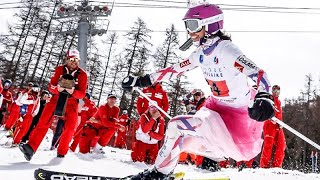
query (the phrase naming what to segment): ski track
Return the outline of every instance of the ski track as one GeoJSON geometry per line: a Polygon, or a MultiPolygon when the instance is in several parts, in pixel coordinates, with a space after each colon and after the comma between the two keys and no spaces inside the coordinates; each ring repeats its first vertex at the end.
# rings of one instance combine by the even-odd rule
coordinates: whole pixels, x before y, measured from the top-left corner
{"type": "MultiPolygon", "coordinates": [[[[24,159],[23,155],[17,147],[11,148],[4,146],[0,146],[0,170],[1,180],[16,180],[20,179],[27,180],[33,180],[33,173],[35,169],[42,168],[56,171],[60,171],[74,173],[107,176],[123,177],[129,175],[138,173],[152,166],[141,163],[135,163],[131,161],[130,154],[131,151],[118,149],[109,147],[104,148],[106,154],[92,154],[84,155],[77,153],[69,152],[64,159],[56,158],[56,150],[49,151],[52,136],[52,132],[49,130],[47,137],[43,141],[33,159],[29,162],[24,159]]],[[[217,173],[199,169],[191,165],[178,165],[175,172],[182,171],[186,173],[185,179],[201,178],[226,177],[230,177],[231,180],[320,180],[320,174],[307,174],[297,171],[284,170],[279,168],[265,169],[245,169],[240,172],[235,168],[223,169],[217,173]]],[[[0,140],[0,144],[6,143],[8,139],[5,137],[0,140]]],[[[0,138],[2,133],[0,132],[0,138]]],[[[8,142],[11,143],[10,139],[8,142]]]]}

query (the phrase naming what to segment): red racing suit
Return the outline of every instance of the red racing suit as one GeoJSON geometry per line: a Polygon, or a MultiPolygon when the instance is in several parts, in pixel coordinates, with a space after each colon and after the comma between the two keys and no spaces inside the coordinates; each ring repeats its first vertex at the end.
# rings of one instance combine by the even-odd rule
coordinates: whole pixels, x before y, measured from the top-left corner
{"type": "MultiPolygon", "coordinates": [[[[163,109],[166,113],[168,111],[169,107],[168,97],[166,92],[163,89],[160,83],[158,83],[154,86],[151,86],[143,89],[143,93],[144,93],[152,100],[156,101],[159,107],[163,109]]],[[[140,95],[138,98],[137,103],[137,110],[139,114],[140,115],[146,112],[149,106],[149,103],[147,99],[140,95]]]]}
{"type": "Polygon", "coordinates": [[[107,145],[115,133],[116,129],[120,127],[119,126],[116,122],[119,116],[120,109],[116,106],[110,107],[107,103],[103,105],[101,105],[98,109],[98,110],[94,115],[93,117],[99,122],[97,123],[89,122],[85,125],[79,145],[79,151],[84,154],[90,152],[90,148],[93,140],[95,140],[98,135],[99,137],[97,143],[103,147],[107,145]]]}
{"type": "Polygon", "coordinates": [[[20,99],[22,98],[23,94],[27,93],[26,92],[25,90],[20,90],[22,91],[17,92],[16,97],[14,100],[15,101],[11,104],[9,110],[8,108],[9,114],[7,121],[6,119],[5,125],[5,129],[8,130],[12,129],[17,123],[18,119],[20,116],[20,108],[23,104],[20,103],[20,99]]]}
{"type": "Polygon", "coordinates": [[[121,148],[126,148],[126,139],[128,128],[128,122],[129,118],[127,114],[123,114],[119,117],[119,121],[118,123],[125,127],[125,131],[123,131],[123,132],[118,129],[117,130],[117,135],[115,139],[114,146],[114,147],[121,148]]]}
{"type": "Polygon", "coordinates": [[[142,114],[139,120],[140,127],[139,128],[136,132],[136,144],[131,154],[132,159],[135,163],[135,161],[144,162],[148,164],[154,164],[159,150],[158,143],[158,141],[162,140],[164,137],[164,126],[165,122],[163,118],[161,117],[157,119],[152,118],[148,111],[147,113],[142,114]]]}
{"type": "MultiPolygon", "coordinates": [[[[273,123],[273,121],[269,120],[264,123],[263,131],[264,135],[264,142],[263,149],[261,154],[260,165],[261,168],[269,168],[270,166],[273,147],[274,146],[275,146],[275,150],[273,160],[271,167],[282,167],[283,160],[285,155],[285,150],[286,146],[285,137],[283,130],[278,124],[273,123]]],[[[278,97],[274,97],[274,101],[276,109],[275,117],[279,119],[280,120],[282,120],[282,112],[281,103],[278,97]]]]}
{"type": "Polygon", "coordinates": [[[80,68],[78,68],[71,72],[67,67],[62,65],[57,67],[51,80],[48,89],[53,95],[49,102],[45,106],[39,121],[35,129],[31,132],[30,137],[28,143],[35,152],[38,148],[49,128],[54,118],[52,118],[56,105],[59,95],[58,89],[57,88],[58,82],[61,76],[66,73],[73,75],[75,78],[75,89],[72,95],[70,95],[67,101],[64,120],[65,120],[64,129],[60,139],[59,145],[56,152],[60,155],[65,155],[68,151],[70,141],[71,141],[76,128],[77,123],[78,111],[78,101],[84,97],[86,92],[87,84],[87,75],[85,71],[80,68]]]}
{"type": "Polygon", "coordinates": [[[2,95],[2,103],[0,103],[0,125],[5,124],[5,113],[6,115],[13,101],[12,95],[10,91],[7,89],[3,89],[1,93],[2,95]]]}
{"type": "Polygon", "coordinates": [[[21,104],[27,105],[27,109],[26,114],[22,115],[22,117],[17,121],[17,125],[15,130],[14,133],[13,144],[19,144],[24,135],[27,133],[32,122],[34,116],[36,116],[39,111],[40,105],[40,98],[35,94],[31,92],[27,93],[25,93],[22,97],[20,101],[21,104]]]}
{"type": "Polygon", "coordinates": [[[79,143],[83,129],[84,126],[89,119],[96,113],[98,109],[93,101],[89,99],[85,99],[84,102],[84,104],[81,110],[80,115],[81,120],[80,123],[77,128],[74,135],[72,144],[70,145],[70,149],[74,152],[76,149],[79,143]]]}

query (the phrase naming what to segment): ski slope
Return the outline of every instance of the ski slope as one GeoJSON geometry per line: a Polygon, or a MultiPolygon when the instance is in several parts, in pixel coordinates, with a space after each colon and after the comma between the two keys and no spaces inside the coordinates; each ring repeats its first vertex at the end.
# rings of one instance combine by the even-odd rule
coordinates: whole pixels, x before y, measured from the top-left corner
{"type": "MultiPolygon", "coordinates": [[[[61,171],[73,173],[90,174],[94,175],[109,176],[122,177],[140,172],[149,167],[143,163],[135,163],[131,161],[130,155],[130,151],[107,147],[104,148],[106,154],[103,155],[99,154],[82,155],[78,153],[69,152],[65,158],[56,158],[56,150],[50,151],[51,133],[50,131],[47,136],[43,141],[38,151],[30,162],[26,161],[23,156],[18,147],[10,148],[4,146],[0,146],[0,180],[32,180],[34,170],[38,168],[42,168],[57,171],[61,171]]],[[[231,180],[315,180],[320,179],[320,174],[305,174],[298,171],[292,171],[280,169],[245,169],[239,173],[237,169],[223,169],[218,172],[213,172],[202,170],[190,165],[177,165],[176,172],[182,171],[186,173],[185,178],[190,179],[197,178],[230,177],[231,180]]],[[[0,140],[0,144],[5,143],[8,139],[4,138],[0,140]]]]}

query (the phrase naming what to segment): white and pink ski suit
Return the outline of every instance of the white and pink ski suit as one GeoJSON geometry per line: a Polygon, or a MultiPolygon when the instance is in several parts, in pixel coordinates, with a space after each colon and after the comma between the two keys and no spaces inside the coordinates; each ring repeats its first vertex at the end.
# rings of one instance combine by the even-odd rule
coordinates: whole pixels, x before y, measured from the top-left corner
{"type": "Polygon", "coordinates": [[[191,70],[197,67],[201,68],[204,76],[213,93],[207,100],[205,105],[194,115],[187,115],[177,116],[170,120],[166,131],[165,142],[158,154],[155,164],[156,169],[161,173],[168,174],[173,170],[177,164],[180,152],[185,151],[205,156],[215,160],[222,160],[229,157],[237,161],[246,160],[250,160],[260,153],[263,141],[261,138],[263,127],[263,122],[259,122],[252,119],[248,116],[248,106],[256,93],[254,89],[248,84],[248,77],[255,82],[259,81],[259,90],[269,92],[270,84],[266,74],[254,63],[250,60],[229,40],[222,40],[218,37],[206,40],[206,43],[198,47],[186,60],[167,68],[158,71],[150,75],[152,83],[170,79],[181,75],[183,72],[191,70]]]}

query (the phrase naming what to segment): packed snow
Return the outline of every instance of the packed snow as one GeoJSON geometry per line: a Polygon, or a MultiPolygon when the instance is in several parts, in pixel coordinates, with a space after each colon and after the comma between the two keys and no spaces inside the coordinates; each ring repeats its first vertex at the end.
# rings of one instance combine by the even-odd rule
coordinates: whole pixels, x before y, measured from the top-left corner
{"type": "MultiPolygon", "coordinates": [[[[52,133],[49,129],[49,132],[31,161],[29,162],[25,160],[23,155],[17,147],[7,147],[10,143],[6,137],[0,139],[0,180],[32,180],[34,175],[33,174],[35,169],[40,168],[57,171],[62,171],[64,172],[97,175],[106,176],[122,177],[140,172],[149,167],[151,167],[142,163],[133,163],[130,157],[130,150],[125,150],[108,147],[103,148],[107,154],[93,154],[83,155],[78,153],[70,152],[67,154],[65,158],[56,158],[56,150],[49,150],[52,136],[52,133]]],[[[179,164],[174,172],[185,172],[185,179],[202,179],[218,177],[228,177],[232,180],[313,180],[320,179],[320,174],[306,174],[296,171],[285,170],[276,168],[274,169],[245,169],[240,172],[234,168],[223,169],[218,172],[212,172],[205,170],[199,169],[192,165],[181,165],[179,164]]]]}

